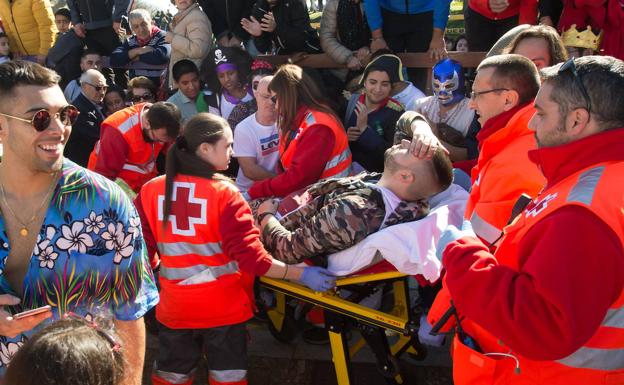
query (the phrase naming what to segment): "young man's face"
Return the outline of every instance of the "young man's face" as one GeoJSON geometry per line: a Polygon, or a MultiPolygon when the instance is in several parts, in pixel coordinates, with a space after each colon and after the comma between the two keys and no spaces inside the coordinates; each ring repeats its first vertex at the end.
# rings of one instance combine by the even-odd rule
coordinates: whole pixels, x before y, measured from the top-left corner
{"type": "Polygon", "coordinates": [[[24,167],[29,171],[35,173],[43,172],[48,173],[60,170],[62,165],[64,147],[72,130],[71,126],[63,124],[57,114],[67,104],[62,91],[58,86],[39,86],[29,85],[15,87],[10,109],[6,107],[6,99],[1,112],[29,120],[40,110],[47,110],[52,117],[48,128],[40,132],[36,130],[31,123],[0,115],[0,139],[4,149],[3,161],[24,167]]]}
{"type": "Polygon", "coordinates": [[[93,69],[98,70],[103,67],[102,66],[101,56],[98,54],[88,54],[81,59],[80,65],[82,72],[84,72],[89,69],[93,69]]]}
{"type": "Polygon", "coordinates": [[[10,53],[9,41],[7,37],[3,37],[1,38],[0,39],[0,56],[8,56],[10,53]]]}
{"type": "Polygon", "coordinates": [[[547,82],[542,84],[536,97],[534,105],[536,109],[535,113],[528,124],[529,129],[533,130],[539,148],[558,146],[567,143],[572,140],[567,134],[566,123],[566,117],[561,114],[558,103],[554,102],[551,98],[553,86],[547,82]]]}
{"type": "Polygon", "coordinates": [[[194,72],[192,72],[181,75],[178,81],[178,87],[182,94],[191,100],[195,100],[199,94],[200,90],[200,82],[198,74],[194,72]]]}
{"type": "Polygon", "coordinates": [[[66,17],[62,15],[55,15],[55,23],[57,28],[60,33],[64,33],[68,31],[70,28],[71,24],[70,20],[66,17]]]}

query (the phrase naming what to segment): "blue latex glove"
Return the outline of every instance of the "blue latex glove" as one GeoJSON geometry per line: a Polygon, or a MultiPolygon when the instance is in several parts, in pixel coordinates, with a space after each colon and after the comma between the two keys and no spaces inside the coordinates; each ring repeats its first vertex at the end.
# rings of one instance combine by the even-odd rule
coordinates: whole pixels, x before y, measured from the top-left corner
{"type": "Polygon", "coordinates": [[[322,292],[326,291],[335,287],[336,277],[333,275],[326,269],[319,267],[311,266],[309,267],[305,267],[300,279],[301,282],[312,290],[322,292]]]}
{"type": "Polygon", "coordinates": [[[461,238],[468,236],[473,237],[477,237],[473,230],[470,221],[464,220],[460,229],[453,225],[449,225],[443,232],[437,244],[436,249],[436,256],[441,262],[443,258],[443,253],[448,244],[461,238]]]}

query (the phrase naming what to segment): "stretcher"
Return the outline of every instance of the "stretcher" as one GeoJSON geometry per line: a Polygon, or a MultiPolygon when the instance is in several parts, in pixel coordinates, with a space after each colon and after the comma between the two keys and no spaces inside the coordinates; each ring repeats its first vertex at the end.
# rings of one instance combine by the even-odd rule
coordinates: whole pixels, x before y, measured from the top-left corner
{"type": "Polygon", "coordinates": [[[350,361],[367,343],[374,353],[379,371],[389,384],[403,384],[399,356],[406,352],[416,359],[425,359],[427,349],[418,341],[418,332],[420,315],[411,313],[409,305],[408,275],[399,272],[390,264],[384,261],[355,275],[336,280],[336,291],[324,292],[316,292],[300,284],[283,280],[261,277],[260,281],[263,286],[275,292],[276,298],[276,306],[267,312],[271,332],[280,342],[289,342],[296,337],[297,327],[293,314],[293,308],[289,304],[289,298],[294,298],[324,310],[325,326],[328,332],[333,361],[338,385],[350,385],[352,378],[350,361]],[[394,296],[394,304],[391,310],[387,312],[370,308],[357,303],[384,282],[392,285],[394,296]],[[348,341],[348,330],[359,330],[362,338],[349,346],[348,341]],[[387,329],[398,335],[398,339],[392,343],[388,342],[387,329]],[[343,290],[348,290],[350,294],[343,299],[343,290]]]}
{"type": "Polygon", "coordinates": [[[280,341],[288,342],[295,338],[297,329],[293,306],[289,305],[291,297],[324,310],[325,326],[329,333],[330,346],[338,385],[350,385],[352,380],[350,364],[352,357],[368,343],[376,358],[378,368],[388,384],[400,384],[404,382],[398,357],[405,353],[416,359],[424,359],[427,351],[418,338],[421,315],[411,310],[407,280],[411,275],[421,275],[430,282],[434,282],[439,276],[441,265],[435,256],[435,246],[443,230],[450,224],[458,226],[462,223],[468,193],[459,186],[452,185],[447,190],[430,199],[432,209],[428,216],[418,221],[391,226],[369,236],[365,240],[350,248],[331,255],[328,261],[328,267],[334,274],[345,277],[337,280],[335,291],[320,293],[309,289],[297,283],[264,277],[260,278],[260,284],[276,293],[276,306],[268,312],[270,332],[280,341]],[[375,310],[360,304],[361,300],[379,287],[391,284],[394,297],[393,306],[389,311],[375,310]],[[349,346],[347,335],[350,330],[358,330],[363,338],[349,346]],[[391,343],[385,334],[396,334],[391,343]]]}

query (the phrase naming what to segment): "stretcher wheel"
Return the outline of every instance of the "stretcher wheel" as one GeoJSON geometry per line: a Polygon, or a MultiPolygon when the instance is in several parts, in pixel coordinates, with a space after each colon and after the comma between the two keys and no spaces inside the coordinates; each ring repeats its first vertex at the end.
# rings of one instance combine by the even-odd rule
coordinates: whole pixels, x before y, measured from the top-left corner
{"type": "Polygon", "coordinates": [[[394,355],[388,354],[386,358],[386,362],[377,362],[377,369],[381,372],[382,376],[388,379],[392,379],[401,373],[401,369],[400,362],[394,355]]]}
{"type": "Polygon", "coordinates": [[[284,343],[288,343],[292,342],[295,338],[298,331],[296,322],[292,315],[284,315],[284,318],[281,330],[277,330],[273,322],[269,322],[269,330],[273,337],[280,342],[284,343]]]}

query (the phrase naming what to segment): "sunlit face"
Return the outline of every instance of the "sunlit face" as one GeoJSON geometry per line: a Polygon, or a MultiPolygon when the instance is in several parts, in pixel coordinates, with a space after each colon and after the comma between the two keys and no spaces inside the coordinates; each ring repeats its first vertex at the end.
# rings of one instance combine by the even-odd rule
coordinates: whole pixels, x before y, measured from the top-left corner
{"type": "Polygon", "coordinates": [[[518,43],[513,53],[523,56],[531,60],[536,66],[538,70],[540,70],[551,65],[551,60],[548,42],[542,38],[525,38],[518,43]]]}
{"type": "MultiPolygon", "coordinates": [[[[490,119],[505,111],[505,99],[501,97],[501,92],[492,92],[481,94],[470,100],[469,107],[474,110],[479,116],[478,120],[482,127],[489,119],[490,119]]],[[[478,71],[473,84],[472,92],[476,94],[496,88],[491,81],[495,68],[491,67],[487,67],[478,71]]]]}
{"type": "Polygon", "coordinates": [[[537,141],[538,147],[552,147],[562,145],[572,140],[567,136],[566,123],[566,117],[562,116],[558,104],[551,99],[552,85],[547,82],[540,87],[534,103],[536,112],[531,119],[528,124],[529,129],[533,130],[537,141]]]}
{"type": "Polygon", "coordinates": [[[259,113],[268,118],[275,119],[276,115],[275,104],[271,99],[271,94],[268,89],[268,86],[273,77],[274,76],[264,76],[259,82],[257,88],[254,92],[254,95],[256,100],[259,113]]]}
{"type": "Polygon", "coordinates": [[[10,53],[10,49],[8,37],[3,37],[1,38],[0,39],[0,56],[8,56],[10,53]]]}
{"type": "Polygon", "coordinates": [[[144,40],[149,39],[151,35],[151,20],[146,20],[142,18],[135,18],[129,21],[131,30],[139,39],[144,40]]]}
{"type": "Polygon", "coordinates": [[[218,79],[222,87],[230,93],[230,94],[235,91],[241,86],[238,75],[238,70],[227,70],[221,71],[217,73],[218,79]]]}
{"type": "Polygon", "coordinates": [[[91,101],[97,104],[102,103],[107,90],[107,85],[106,80],[103,75],[98,73],[99,76],[97,76],[88,82],[81,84],[81,88],[84,95],[91,101]]]}
{"type": "Polygon", "coordinates": [[[52,116],[50,126],[45,130],[41,132],[36,131],[30,123],[0,115],[0,140],[3,145],[3,162],[22,168],[34,173],[49,173],[60,170],[62,165],[64,147],[71,133],[72,128],[63,124],[56,115],[67,103],[61,89],[57,86],[50,87],[44,86],[27,85],[14,87],[14,96],[11,101],[11,108],[7,108],[5,102],[0,111],[6,114],[10,114],[21,118],[30,120],[36,112],[42,109],[49,111],[52,116]]]}
{"type": "Polygon", "coordinates": [[[57,28],[60,33],[64,33],[68,31],[70,27],[71,24],[70,20],[66,17],[62,15],[55,15],[55,23],[57,28]]]}
{"type": "Polygon", "coordinates": [[[200,91],[200,80],[198,74],[194,72],[190,72],[182,75],[177,82],[179,90],[188,98],[195,101],[200,91]]]}
{"type": "Polygon", "coordinates": [[[91,69],[99,70],[102,66],[101,56],[98,54],[89,54],[87,55],[81,59],[80,65],[82,72],[85,72],[86,70],[91,69]]]}
{"type": "Polygon", "coordinates": [[[370,71],[364,83],[364,91],[367,99],[370,103],[375,104],[381,103],[384,100],[390,96],[392,85],[388,76],[387,72],[383,71],[370,71]]]}
{"type": "Polygon", "coordinates": [[[190,7],[195,1],[193,0],[175,0],[175,4],[176,8],[180,11],[183,11],[190,7]]]}
{"type": "Polygon", "coordinates": [[[105,95],[104,100],[104,105],[105,103],[107,113],[111,114],[125,108],[125,102],[122,97],[118,92],[113,92],[111,91],[105,95]]]}
{"type": "Polygon", "coordinates": [[[456,45],[455,50],[459,52],[468,52],[469,50],[468,43],[467,39],[463,38],[458,40],[456,45]]]}
{"type": "Polygon", "coordinates": [[[215,144],[207,143],[203,143],[198,148],[198,155],[205,161],[213,166],[218,171],[227,170],[232,156],[234,154],[233,149],[233,135],[231,130],[228,125],[224,131],[222,136],[215,144]]]}

